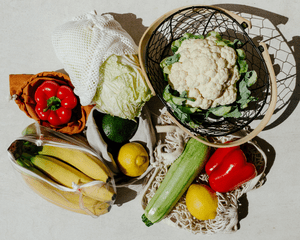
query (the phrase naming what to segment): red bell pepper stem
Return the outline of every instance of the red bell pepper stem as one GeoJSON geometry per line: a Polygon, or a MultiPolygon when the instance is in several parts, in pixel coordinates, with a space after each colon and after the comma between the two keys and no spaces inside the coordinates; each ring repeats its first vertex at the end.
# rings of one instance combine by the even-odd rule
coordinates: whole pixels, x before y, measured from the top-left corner
{"type": "Polygon", "coordinates": [[[49,110],[49,109],[52,110],[56,110],[61,107],[61,102],[59,98],[52,96],[54,97],[49,98],[47,101],[47,106],[44,110],[43,108],[43,112],[45,112],[49,110]],[[51,101],[49,101],[50,99],[51,101]],[[50,102],[50,104],[48,103],[50,102]]]}

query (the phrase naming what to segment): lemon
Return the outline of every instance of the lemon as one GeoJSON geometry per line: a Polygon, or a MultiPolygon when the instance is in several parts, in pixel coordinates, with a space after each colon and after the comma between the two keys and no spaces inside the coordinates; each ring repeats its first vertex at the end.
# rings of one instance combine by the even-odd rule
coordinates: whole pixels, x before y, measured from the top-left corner
{"type": "Polygon", "coordinates": [[[191,184],[188,189],[186,196],[186,205],[189,212],[196,218],[200,220],[204,220],[213,219],[217,216],[218,199],[214,190],[212,190],[209,186],[202,184],[191,184]]]}
{"type": "Polygon", "coordinates": [[[147,169],[149,165],[149,156],[145,148],[140,143],[134,142],[130,142],[125,144],[120,148],[117,160],[120,170],[126,175],[132,177],[136,177],[142,175],[147,169]]]}

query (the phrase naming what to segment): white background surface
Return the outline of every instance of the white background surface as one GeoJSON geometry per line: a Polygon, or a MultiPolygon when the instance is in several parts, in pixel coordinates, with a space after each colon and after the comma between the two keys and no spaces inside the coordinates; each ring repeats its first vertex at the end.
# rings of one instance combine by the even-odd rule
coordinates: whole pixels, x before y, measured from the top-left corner
{"type": "Polygon", "coordinates": [[[300,162],[299,133],[299,79],[297,75],[300,70],[300,14],[299,0],[282,1],[278,0],[200,1],[159,0],[143,1],[126,0],[92,1],[74,1],[56,0],[48,1],[2,0],[0,4],[1,34],[0,40],[1,54],[0,66],[1,92],[1,113],[2,119],[0,129],[1,133],[0,204],[0,240],[30,240],[41,239],[45,240],[114,239],[130,240],[145,239],[212,239],[257,239],[290,240],[299,239],[300,190],[299,177],[300,162]],[[44,71],[55,71],[63,67],[56,57],[51,44],[51,35],[56,27],[78,15],[94,10],[99,14],[107,12],[115,13],[116,18],[131,35],[137,43],[147,27],[164,13],[178,7],[192,4],[205,5],[222,4],[223,8],[241,13],[245,17],[251,17],[254,25],[253,34],[257,35],[261,34],[270,46],[270,52],[274,59],[274,66],[278,79],[279,88],[277,108],[270,123],[259,135],[259,141],[268,153],[268,169],[267,182],[259,189],[249,192],[243,202],[246,211],[241,218],[239,230],[232,234],[219,234],[211,236],[193,235],[183,230],[177,229],[161,223],[147,228],[141,220],[142,210],[139,197],[120,206],[114,206],[110,213],[96,219],[67,211],[54,206],[27,189],[9,163],[6,150],[10,143],[20,136],[22,130],[33,121],[17,108],[17,104],[9,100],[9,74],[19,74],[23,73],[34,74],[44,71]]]}

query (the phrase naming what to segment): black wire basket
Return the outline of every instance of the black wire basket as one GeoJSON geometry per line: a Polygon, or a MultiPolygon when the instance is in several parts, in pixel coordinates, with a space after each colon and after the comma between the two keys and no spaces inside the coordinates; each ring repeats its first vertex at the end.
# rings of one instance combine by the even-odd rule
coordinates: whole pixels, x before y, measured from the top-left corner
{"type": "MultiPolygon", "coordinates": [[[[174,10],[166,14],[153,23],[145,33],[140,42],[140,61],[148,82],[153,91],[166,107],[168,111],[178,124],[192,133],[206,137],[212,137],[225,136],[236,132],[248,126],[261,112],[270,93],[270,68],[266,63],[262,53],[266,50],[262,45],[256,46],[244,29],[252,26],[250,22],[226,10],[217,7],[209,6],[189,6],[174,10]],[[171,48],[171,43],[176,40],[182,37],[184,33],[190,33],[196,35],[205,35],[212,31],[218,32],[224,39],[232,41],[238,39],[243,43],[242,48],[246,54],[246,59],[249,70],[255,70],[258,76],[257,82],[249,89],[256,100],[251,102],[247,108],[240,110],[241,116],[237,118],[229,117],[231,118],[217,117],[209,115],[206,119],[201,119],[202,123],[199,127],[193,128],[188,124],[181,122],[174,114],[172,109],[163,97],[163,90],[168,83],[164,78],[163,73],[160,67],[160,62],[166,57],[173,55],[171,48]]],[[[193,117],[198,118],[195,114],[193,117]]]]}

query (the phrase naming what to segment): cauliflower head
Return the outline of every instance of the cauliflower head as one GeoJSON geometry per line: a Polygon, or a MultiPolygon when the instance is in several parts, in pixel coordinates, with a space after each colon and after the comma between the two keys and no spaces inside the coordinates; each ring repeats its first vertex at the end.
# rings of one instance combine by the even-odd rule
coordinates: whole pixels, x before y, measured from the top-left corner
{"type": "Polygon", "coordinates": [[[180,55],[179,61],[172,64],[171,70],[168,79],[169,83],[173,89],[178,91],[179,93],[186,92],[189,99],[186,104],[189,106],[203,109],[207,109],[213,107],[230,104],[236,101],[237,95],[236,83],[240,77],[239,69],[236,63],[237,59],[237,55],[235,50],[228,46],[217,45],[217,38],[214,36],[210,36],[204,39],[186,39],[177,50],[176,54],[180,55]]]}

